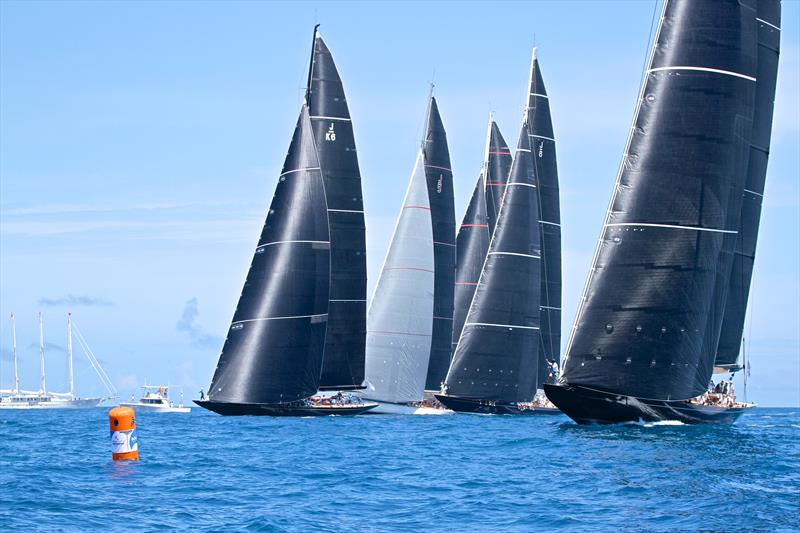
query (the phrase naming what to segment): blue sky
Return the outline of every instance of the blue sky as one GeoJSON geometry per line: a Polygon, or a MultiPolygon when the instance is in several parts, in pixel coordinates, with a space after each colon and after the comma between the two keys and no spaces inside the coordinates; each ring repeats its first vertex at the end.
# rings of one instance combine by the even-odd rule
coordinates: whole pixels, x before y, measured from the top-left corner
{"type": "MultiPolygon", "coordinates": [[[[72,2],[0,2],[0,383],[11,384],[9,313],[15,311],[24,387],[38,384],[36,311],[44,311],[49,363],[48,384],[64,385],[65,314],[69,310],[122,393],[127,396],[146,379],[183,386],[188,397],[209,383],[293,129],[302,97],[315,18],[344,78],[356,134],[367,211],[370,293],[377,276],[414,161],[432,77],[449,138],[460,218],[480,167],[488,112],[493,110],[508,143],[515,143],[524,101],[531,46],[536,43],[552,107],[559,159],[564,247],[564,332],[569,331],[613,185],[635,105],[654,7],[651,1],[446,3],[72,2]]],[[[764,405],[800,405],[800,38],[800,4],[786,0],[783,13],[782,51],[771,155],[748,328],[753,365],[748,397],[764,405]]],[[[77,382],[82,394],[102,392],[86,362],[79,362],[77,382]]]]}

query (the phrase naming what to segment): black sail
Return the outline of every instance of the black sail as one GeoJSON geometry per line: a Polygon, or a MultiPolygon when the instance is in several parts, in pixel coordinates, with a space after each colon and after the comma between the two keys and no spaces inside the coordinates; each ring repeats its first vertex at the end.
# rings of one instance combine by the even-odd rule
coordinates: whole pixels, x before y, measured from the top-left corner
{"type": "Polygon", "coordinates": [[[532,400],[537,390],[540,316],[539,306],[541,269],[538,201],[535,171],[526,124],[524,123],[520,136],[498,221],[481,274],[479,283],[446,379],[444,391],[447,395],[505,402],[526,402],[532,400]]]}
{"type": "Polygon", "coordinates": [[[487,219],[487,205],[485,192],[484,179],[486,172],[485,164],[475,185],[472,196],[459,229],[456,241],[456,267],[452,346],[453,352],[456,347],[477,285],[489,245],[490,238],[489,225],[487,219]]]}
{"type": "Polygon", "coordinates": [[[451,357],[451,341],[453,326],[455,269],[456,259],[454,194],[452,173],[446,135],[435,98],[431,96],[423,147],[424,162],[433,228],[435,281],[434,286],[434,312],[431,351],[426,382],[426,390],[438,390],[447,372],[451,357]]]}
{"type": "Polygon", "coordinates": [[[719,337],[726,290],[738,228],[752,127],[756,72],[756,22],[753,2],[672,0],[666,1],[623,162],[566,355],[561,382],[612,393],[659,400],[681,400],[698,396],[707,389],[719,337]]]}
{"type": "Polygon", "coordinates": [[[209,399],[215,402],[255,404],[288,402],[313,395],[318,389],[325,337],[328,307],[330,255],[328,223],[324,186],[307,107],[304,104],[294,134],[247,277],[208,392],[209,399]]]}
{"type": "Polygon", "coordinates": [[[366,327],[366,289],[367,283],[365,225],[360,173],[351,119],[342,83],[330,52],[317,31],[315,33],[307,96],[308,106],[325,186],[331,246],[330,257],[330,300],[320,389],[345,389],[361,388],[364,378],[366,327]]]}
{"type": "Polygon", "coordinates": [[[741,218],[719,342],[715,363],[715,367],[733,369],[737,368],[755,256],[768,161],[780,46],[781,5],[779,0],[758,0],[756,17],[758,28],[757,74],[754,116],[749,159],[742,201],[741,218]]]}
{"type": "Polygon", "coordinates": [[[542,262],[541,287],[541,322],[540,385],[548,376],[548,361],[560,362],[562,287],[560,205],[559,187],[555,140],[548,97],[535,49],[532,58],[528,97],[527,112],[529,131],[534,163],[536,167],[537,187],[539,197],[540,219],[539,223],[540,231],[542,262]]]}
{"type": "Polygon", "coordinates": [[[490,118],[488,142],[485,164],[484,179],[485,183],[487,216],[490,233],[494,232],[501,204],[512,163],[512,154],[495,121],[490,118]]]}

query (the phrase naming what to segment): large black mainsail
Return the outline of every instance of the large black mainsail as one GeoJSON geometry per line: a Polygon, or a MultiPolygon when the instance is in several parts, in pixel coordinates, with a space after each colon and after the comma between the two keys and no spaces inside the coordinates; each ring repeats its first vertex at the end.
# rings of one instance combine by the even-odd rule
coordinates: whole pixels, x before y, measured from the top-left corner
{"type": "Polygon", "coordinates": [[[316,394],[319,385],[328,314],[330,250],[325,191],[307,106],[303,105],[294,134],[239,301],[208,392],[208,399],[218,403],[241,404],[265,404],[286,403],[316,394]]]}
{"type": "Polygon", "coordinates": [[[460,404],[464,400],[510,404],[531,401],[536,393],[538,382],[538,360],[540,325],[540,271],[541,267],[538,198],[535,172],[527,123],[522,128],[496,229],[493,235],[471,306],[439,399],[447,406],[456,410],[469,410],[460,404]]]}
{"type": "Polygon", "coordinates": [[[758,0],[756,19],[758,26],[757,76],[754,114],[750,153],[742,201],[741,218],[723,319],[715,366],[719,370],[734,370],[739,368],[738,362],[753,269],[768,161],[780,47],[781,4],[779,0],[758,0]]]}
{"type": "Polygon", "coordinates": [[[756,24],[755,1],[722,1],[666,0],[626,150],[594,260],[569,343],[559,386],[544,385],[549,399],[578,422],[614,422],[627,420],[672,418],[692,422],[714,419],[730,421],[732,413],[696,408],[686,401],[707,391],[718,342],[734,248],[740,220],[741,200],[750,149],[756,79],[756,24]]]}
{"type": "Polygon", "coordinates": [[[541,342],[539,375],[540,387],[548,375],[548,362],[560,363],[561,323],[561,296],[562,292],[561,255],[560,200],[555,140],[550,110],[550,102],[543,80],[535,47],[532,54],[527,101],[527,116],[534,163],[536,167],[537,187],[539,202],[540,218],[539,222],[542,260],[541,285],[541,342]]]}
{"type": "Polygon", "coordinates": [[[325,188],[331,246],[328,321],[320,388],[342,390],[361,388],[364,380],[366,325],[366,246],[364,213],[360,173],[351,119],[342,83],[330,52],[317,31],[314,39],[307,94],[307,102],[325,188]]]}
{"type": "Polygon", "coordinates": [[[195,403],[222,414],[265,414],[269,415],[354,414],[375,406],[326,406],[319,408],[304,400],[326,385],[344,388],[359,386],[363,380],[365,325],[364,311],[366,283],[363,204],[351,123],[340,80],[328,50],[315,28],[313,51],[306,97],[239,301],[208,392],[208,399],[195,403]]]}
{"type": "Polygon", "coordinates": [[[502,175],[505,157],[511,162],[511,155],[494,121],[490,116],[483,164],[456,238],[456,268],[452,348],[454,352],[472,301],[489,245],[493,226],[489,224],[492,218],[496,221],[496,214],[490,218],[489,212],[498,213],[508,176],[508,170],[502,175]]]}
{"type": "Polygon", "coordinates": [[[455,229],[455,218],[453,180],[446,134],[435,98],[431,95],[423,145],[424,166],[427,184],[433,229],[435,282],[434,287],[434,311],[431,350],[425,389],[430,390],[438,390],[447,372],[451,357],[451,341],[453,326],[454,292],[456,256],[455,229]]]}

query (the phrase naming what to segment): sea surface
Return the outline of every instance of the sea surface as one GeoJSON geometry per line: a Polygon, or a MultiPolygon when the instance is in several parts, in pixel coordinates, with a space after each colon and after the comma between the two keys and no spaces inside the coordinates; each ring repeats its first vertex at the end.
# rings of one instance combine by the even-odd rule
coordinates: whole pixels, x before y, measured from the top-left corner
{"type": "Polygon", "coordinates": [[[106,408],[77,411],[0,411],[0,526],[4,531],[67,530],[95,531],[240,530],[275,531],[514,531],[553,530],[666,531],[800,531],[800,409],[755,409],[732,426],[630,425],[580,427],[564,416],[523,417],[467,415],[441,416],[374,416],[283,419],[251,417],[225,418],[195,407],[190,415],[137,413],[140,462],[112,462],[106,408]]]}

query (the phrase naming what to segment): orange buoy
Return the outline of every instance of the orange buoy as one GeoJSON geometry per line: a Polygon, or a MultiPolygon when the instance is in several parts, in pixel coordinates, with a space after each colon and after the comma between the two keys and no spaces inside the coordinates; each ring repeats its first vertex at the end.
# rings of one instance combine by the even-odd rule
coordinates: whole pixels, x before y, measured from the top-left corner
{"type": "Polygon", "coordinates": [[[136,433],[135,420],[135,413],[133,409],[128,407],[114,407],[109,412],[109,419],[112,449],[112,460],[139,460],[138,447],[138,441],[136,433]]]}

